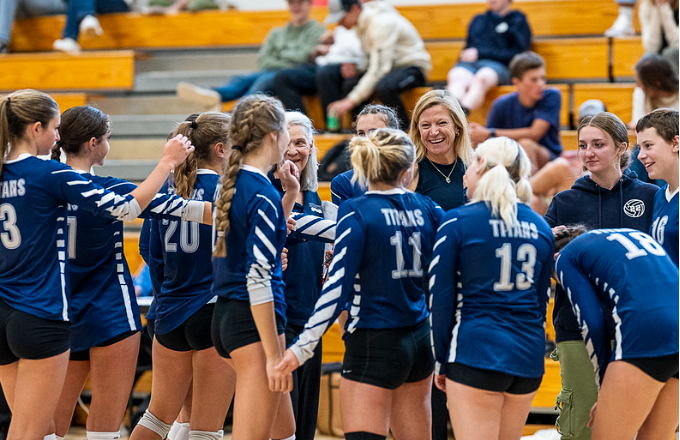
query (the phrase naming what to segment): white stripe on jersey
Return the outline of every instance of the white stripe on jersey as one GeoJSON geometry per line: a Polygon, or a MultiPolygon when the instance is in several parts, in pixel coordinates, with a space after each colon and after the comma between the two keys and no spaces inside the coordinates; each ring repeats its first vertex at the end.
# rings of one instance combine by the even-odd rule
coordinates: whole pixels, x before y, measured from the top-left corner
{"type": "Polygon", "coordinates": [[[255,234],[275,258],[277,257],[277,250],[276,248],[258,226],[256,226],[255,229],[255,234]]]}
{"type": "Polygon", "coordinates": [[[443,228],[446,225],[450,223],[454,222],[458,220],[458,218],[453,218],[443,223],[437,228],[437,232],[443,228]]]}
{"type": "Polygon", "coordinates": [[[267,216],[262,210],[258,209],[258,213],[266,223],[271,229],[273,231],[275,231],[275,226],[267,216]]]}
{"type": "Polygon", "coordinates": [[[455,362],[457,346],[457,338],[459,329],[461,322],[461,309],[463,298],[463,294],[459,293],[457,296],[458,304],[459,304],[455,313],[456,319],[456,323],[452,331],[451,346],[450,344],[448,363],[452,363],[455,362]]]}
{"type": "MultiPolygon", "coordinates": [[[[125,273],[123,261],[124,256],[120,253],[116,253],[116,259],[117,263],[116,268],[122,297],[129,326],[131,331],[136,331],[137,329],[135,321],[135,317],[132,310],[130,292],[124,276],[125,273]]],[[[115,235],[120,235],[117,231],[115,235]]],[[[120,240],[119,236],[116,240],[120,240]]]]}
{"type": "Polygon", "coordinates": [[[274,212],[276,213],[276,217],[278,220],[278,211],[275,204],[268,198],[266,196],[259,194],[257,194],[256,197],[259,197],[264,199],[271,205],[274,210],[274,212]]]}

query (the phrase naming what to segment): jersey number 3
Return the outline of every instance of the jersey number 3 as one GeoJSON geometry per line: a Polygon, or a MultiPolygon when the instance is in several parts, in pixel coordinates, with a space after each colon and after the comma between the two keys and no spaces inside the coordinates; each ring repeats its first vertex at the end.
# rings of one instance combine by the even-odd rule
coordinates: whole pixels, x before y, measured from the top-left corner
{"type": "Polygon", "coordinates": [[[514,285],[511,280],[512,258],[512,247],[510,243],[504,243],[501,247],[496,249],[496,257],[500,259],[500,280],[494,283],[494,291],[527,290],[532,286],[534,278],[534,271],[537,251],[534,245],[525,243],[521,245],[517,248],[516,259],[521,265],[521,270],[516,275],[514,285]]]}
{"type": "Polygon", "coordinates": [[[17,219],[16,212],[13,206],[9,204],[0,204],[0,222],[2,222],[2,229],[0,232],[0,240],[5,248],[11,250],[18,248],[21,243],[21,238],[20,231],[16,223],[17,219]]]}

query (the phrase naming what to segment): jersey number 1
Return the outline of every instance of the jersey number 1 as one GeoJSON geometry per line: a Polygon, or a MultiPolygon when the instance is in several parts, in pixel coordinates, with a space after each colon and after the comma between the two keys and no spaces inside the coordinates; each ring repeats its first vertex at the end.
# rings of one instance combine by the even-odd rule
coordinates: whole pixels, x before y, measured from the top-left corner
{"type": "Polygon", "coordinates": [[[423,275],[421,259],[421,236],[419,232],[413,233],[407,240],[407,244],[413,246],[413,269],[406,269],[403,250],[402,232],[398,231],[390,239],[390,244],[396,248],[396,265],[397,269],[392,271],[392,278],[397,279],[411,277],[419,277],[423,275]]]}
{"type": "Polygon", "coordinates": [[[527,290],[532,286],[534,278],[534,269],[536,261],[536,248],[531,244],[526,243],[519,246],[517,250],[517,261],[521,263],[521,271],[517,273],[514,285],[511,280],[512,258],[512,247],[510,243],[504,243],[501,247],[496,249],[496,257],[500,259],[500,280],[494,284],[494,291],[527,290]]]}

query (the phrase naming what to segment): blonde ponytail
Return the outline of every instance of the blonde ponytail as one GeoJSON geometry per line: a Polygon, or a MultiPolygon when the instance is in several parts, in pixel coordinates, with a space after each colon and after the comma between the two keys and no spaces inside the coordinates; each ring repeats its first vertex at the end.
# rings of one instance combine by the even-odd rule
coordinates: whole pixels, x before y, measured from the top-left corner
{"type": "Polygon", "coordinates": [[[384,128],[373,131],[368,137],[354,137],[350,143],[351,159],[354,170],[354,177],[352,181],[395,184],[402,171],[406,170],[413,166],[416,156],[416,147],[407,135],[401,130],[384,128]]]}

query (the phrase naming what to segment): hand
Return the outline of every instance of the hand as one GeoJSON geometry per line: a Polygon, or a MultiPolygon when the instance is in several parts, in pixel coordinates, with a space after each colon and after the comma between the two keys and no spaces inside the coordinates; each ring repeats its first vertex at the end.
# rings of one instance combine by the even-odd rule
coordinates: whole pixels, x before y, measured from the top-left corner
{"type": "Polygon", "coordinates": [[[356,106],[353,102],[347,98],[342,99],[329,104],[327,110],[329,114],[335,114],[340,118],[346,113],[352,110],[356,106]]]}
{"type": "Polygon", "coordinates": [[[441,374],[439,375],[435,375],[434,378],[434,383],[437,388],[443,392],[446,392],[446,376],[445,374],[441,374]]]}
{"type": "Polygon", "coordinates": [[[319,39],[320,44],[327,45],[332,45],[334,42],[334,30],[326,30],[321,36],[319,39]]]}
{"type": "Polygon", "coordinates": [[[293,380],[290,372],[286,373],[278,370],[275,368],[281,363],[281,357],[266,360],[266,371],[268,379],[270,391],[275,392],[291,392],[293,385],[293,380]]]}
{"type": "Polygon", "coordinates": [[[474,62],[478,60],[478,51],[476,48],[472,47],[470,48],[464,49],[460,54],[459,59],[460,61],[465,62],[474,62]]]}
{"type": "Polygon", "coordinates": [[[332,261],[334,250],[332,249],[330,249],[325,252],[325,256],[324,265],[328,268],[330,265],[332,261]]]}
{"type": "Polygon", "coordinates": [[[299,361],[293,352],[288,348],[284,353],[284,354],[280,362],[275,367],[276,371],[282,374],[290,374],[300,366],[299,361]]]}
{"type": "Polygon", "coordinates": [[[163,155],[160,161],[166,163],[172,169],[184,161],[189,154],[194,151],[194,147],[186,136],[180,134],[167,141],[164,147],[163,155]]]}
{"type": "Polygon", "coordinates": [[[295,192],[299,192],[300,186],[299,182],[300,176],[300,172],[296,166],[291,161],[285,160],[279,168],[279,176],[283,190],[286,192],[292,191],[295,192]]]}
{"type": "Polygon", "coordinates": [[[296,227],[296,221],[292,218],[288,218],[286,224],[287,222],[287,233],[289,234],[294,231],[295,231],[296,227]]]}
{"type": "Polygon", "coordinates": [[[589,421],[587,425],[587,427],[591,428],[593,424],[595,419],[596,413],[597,402],[595,402],[591,408],[590,412],[590,416],[589,421]]]}
{"type": "Polygon", "coordinates": [[[312,52],[312,58],[315,58],[319,56],[323,56],[327,54],[329,52],[330,46],[331,45],[324,44],[320,44],[316,46],[315,47],[312,52]]]}
{"type": "Polygon", "coordinates": [[[471,122],[468,126],[470,137],[473,144],[477,144],[482,142],[488,139],[490,134],[490,130],[483,126],[475,122],[471,122]]]}
{"type": "Polygon", "coordinates": [[[353,78],[359,74],[359,71],[354,63],[343,63],[342,62],[340,72],[341,70],[341,76],[345,79],[353,78]]]}
{"type": "Polygon", "coordinates": [[[553,236],[557,231],[561,230],[566,229],[566,226],[562,225],[559,225],[552,228],[551,229],[553,236]]]}
{"type": "Polygon", "coordinates": [[[282,251],[281,257],[282,265],[282,271],[284,271],[287,269],[288,263],[288,252],[287,248],[284,247],[282,251]]]}

